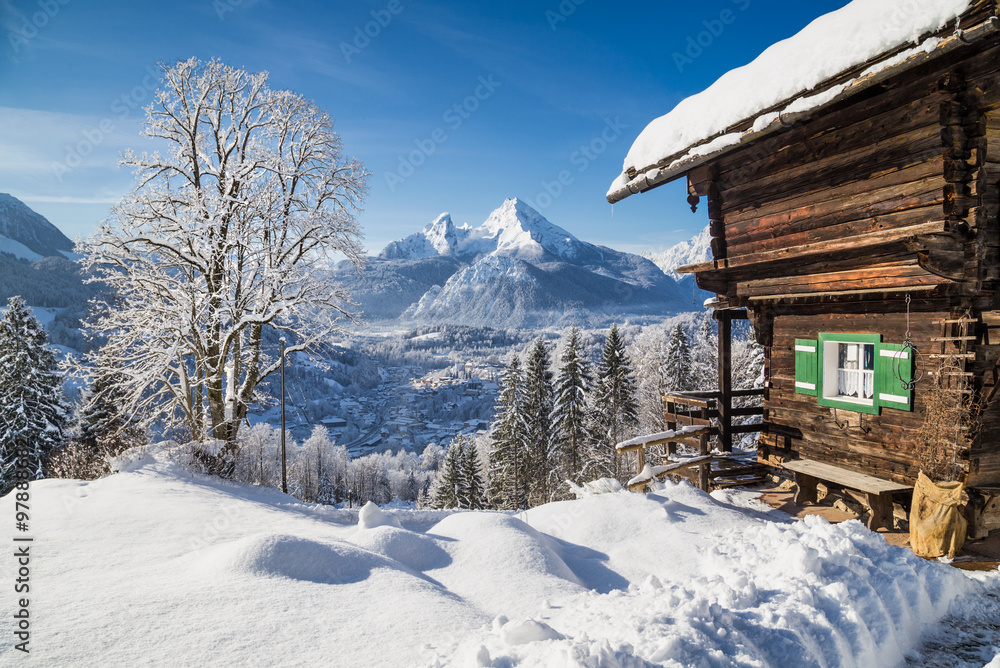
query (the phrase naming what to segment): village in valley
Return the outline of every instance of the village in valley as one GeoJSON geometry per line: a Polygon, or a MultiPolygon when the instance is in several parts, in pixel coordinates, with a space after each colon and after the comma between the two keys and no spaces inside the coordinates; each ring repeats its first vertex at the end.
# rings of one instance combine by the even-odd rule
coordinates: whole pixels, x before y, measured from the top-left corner
{"type": "Polygon", "coordinates": [[[0,8],[5,37],[0,120],[0,330],[0,515],[8,547],[0,562],[0,666],[175,666],[662,667],[1000,668],[1000,5],[994,0],[822,0],[809,4],[728,0],[629,9],[592,0],[479,4],[396,0],[281,8],[266,2],[185,0],[162,6],[11,0],[0,8]]]}

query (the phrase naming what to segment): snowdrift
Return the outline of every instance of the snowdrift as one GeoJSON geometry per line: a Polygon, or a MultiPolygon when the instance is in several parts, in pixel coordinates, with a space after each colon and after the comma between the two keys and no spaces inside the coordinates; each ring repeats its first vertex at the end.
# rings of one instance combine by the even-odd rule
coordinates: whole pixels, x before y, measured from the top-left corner
{"type": "MultiPolygon", "coordinates": [[[[305,505],[272,490],[230,485],[186,473],[161,449],[122,472],[95,482],[48,480],[33,484],[32,638],[28,657],[7,641],[0,645],[0,665],[63,666],[156,665],[527,666],[897,666],[958,598],[974,595],[984,586],[948,566],[918,559],[905,549],[893,548],[855,521],[833,526],[820,519],[794,523],[760,509],[727,503],[738,494],[713,498],[687,485],[667,485],[646,496],[620,492],[549,504],[518,515],[491,512],[425,513],[367,507],[358,512],[305,505]]],[[[3,559],[0,576],[12,583],[14,559],[3,559]]],[[[0,510],[13,518],[14,498],[0,498],[0,510]]],[[[13,619],[4,614],[0,632],[12,639],[13,619]]]]}

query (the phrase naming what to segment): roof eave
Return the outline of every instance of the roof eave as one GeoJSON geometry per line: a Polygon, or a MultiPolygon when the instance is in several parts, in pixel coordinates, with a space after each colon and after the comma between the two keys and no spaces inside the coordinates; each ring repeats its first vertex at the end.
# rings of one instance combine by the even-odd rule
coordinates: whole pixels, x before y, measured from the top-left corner
{"type": "MultiPolygon", "coordinates": [[[[692,155],[692,152],[724,137],[727,133],[721,133],[687,149],[683,152],[666,158],[639,171],[638,175],[619,188],[606,194],[608,202],[614,204],[632,195],[658,187],[683,176],[693,169],[710,162],[774,133],[809,119],[819,111],[841,102],[873,86],[880,84],[901,73],[1000,32],[1000,18],[992,16],[985,21],[968,30],[959,30],[944,39],[930,52],[920,51],[903,60],[851,81],[839,93],[803,111],[785,114],[779,113],[777,118],[762,128],[751,128],[740,133],[739,140],[703,154],[692,155]]],[[[829,89],[821,85],[819,95],[823,95],[829,89]]],[[[751,123],[754,118],[747,118],[740,125],[751,123]]]]}

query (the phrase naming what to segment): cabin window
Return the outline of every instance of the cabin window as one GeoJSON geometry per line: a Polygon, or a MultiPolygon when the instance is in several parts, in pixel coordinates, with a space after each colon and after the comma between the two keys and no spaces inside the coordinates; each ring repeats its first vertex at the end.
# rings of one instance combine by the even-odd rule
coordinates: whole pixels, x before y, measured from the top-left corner
{"type": "Polygon", "coordinates": [[[796,339],[795,344],[795,392],[815,396],[819,405],[874,414],[879,414],[881,408],[912,410],[912,389],[908,386],[912,376],[912,362],[909,351],[899,344],[883,343],[879,334],[820,333],[817,340],[796,339]]]}
{"type": "Polygon", "coordinates": [[[874,392],[874,344],[834,342],[827,342],[827,347],[837,346],[835,351],[831,349],[826,352],[832,363],[835,352],[836,360],[835,377],[832,373],[827,382],[829,389],[823,394],[827,396],[851,400],[857,400],[868,403],[873,402],[874,392]]]}

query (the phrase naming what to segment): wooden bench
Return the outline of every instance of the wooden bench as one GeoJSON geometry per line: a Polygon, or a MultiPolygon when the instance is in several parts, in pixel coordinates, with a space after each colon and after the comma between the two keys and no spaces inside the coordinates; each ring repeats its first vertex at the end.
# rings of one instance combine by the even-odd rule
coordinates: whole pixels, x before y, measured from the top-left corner
{"type": "Polygon", "coordinates": [[[892,523],[892,498],[894,494],[906,491],[912,491],[912,487],[900,484],[813,460],[793,460],[782,463],[782,467],[794,473],[797,489],[794,499],[794,504],[817,503],[817,483],[821,480],[859,491],[865,494],[870,513],[867,523],[868,528],[873,531],[883,527],[891,529],[892,523]]]}

